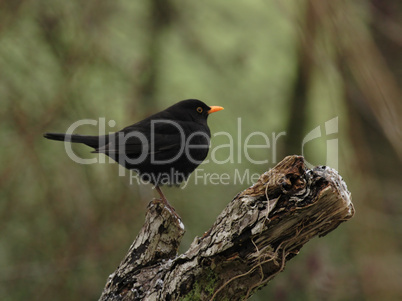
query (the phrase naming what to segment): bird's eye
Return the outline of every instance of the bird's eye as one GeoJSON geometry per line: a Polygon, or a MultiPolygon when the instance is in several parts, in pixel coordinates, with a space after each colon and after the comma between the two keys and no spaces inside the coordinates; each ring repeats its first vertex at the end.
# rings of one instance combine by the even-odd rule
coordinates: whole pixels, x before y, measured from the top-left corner
{"type": "Polygon", "coordinates": [[[203,111],[202,107],[198,107],[197,110],[198,113],[202,113],[203,111]]]}

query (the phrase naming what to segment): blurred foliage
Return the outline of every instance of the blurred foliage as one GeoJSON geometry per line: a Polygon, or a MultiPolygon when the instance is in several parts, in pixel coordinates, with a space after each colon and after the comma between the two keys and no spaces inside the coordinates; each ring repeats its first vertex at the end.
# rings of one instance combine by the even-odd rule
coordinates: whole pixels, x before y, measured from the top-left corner
{"type": "MultiPolygon", "coordinates": [[[[339,121],[339,133],[315,140],[305,151],[306,159],[313,164],[326,164],[326,140],[337,138],[339,145],[339,170],[351,190],[356,210],[355,218],[324,238],[310,242],[282,273],[251,300],[397,300],[402,296],[401,251],[401,166],[402,150],[401,125],[402,39],[402,2],[387,0],[336,1],[324,0],[286,1],[272,0],[187,2],[174,0],[118,1],[2,0],[0,4],[0,112],[2,145],[0,159],[0,300],[97,300],[108,276],[119,263],[142,224],[147,205],[154,193],[149,185],[130,185],[130,176],[119,177],[117,164],[79,165],[66,155],[63,144],[42,139],[43,132],[63,132],[76,120],[106,118],[107,131],[115,131],[183,99],[198,98],[211,105],[224,105],[225,110],[211,117],[209,123],[212,133],[227,132],[233,136],[235,163],[218,164],[211,161],[198,167],[206,173],[228,173],[233,178],[235,170],[261,173],[273,166],[287,154],[301,153],[302,138],[310,131],[337,116],[339,121]],[[250,156],[256,160],[270,160],[267,164],[250,164],[244,154],[243,142],[252,131],[262,131],[270,137],[286,131],[270,149],[249,149],[250,156]]],[[[202,235],[233,196],[252,183],[231,183],[227,185],[197,184],[193,176],[184,189],[164,188],[166,195],[182,217],[187,231],[180,251],[185,251],[195,236],[202,235]]],[[[73,145],[74,150],[85,158],[94,158],[86,146],[73,145]]],[[[212,139],[212,148],[229,142],[227,136],[218,135],[212,139]]],[[[98,128],[88,125],[79,128],[81,134],[97,134],[98,128]]],[[[225,160],[230,153],[228,147],[215,152],[217,160],[225,160]]],[[[257,136],[250,140],[253,144],[263,143],[257,136]]]]}

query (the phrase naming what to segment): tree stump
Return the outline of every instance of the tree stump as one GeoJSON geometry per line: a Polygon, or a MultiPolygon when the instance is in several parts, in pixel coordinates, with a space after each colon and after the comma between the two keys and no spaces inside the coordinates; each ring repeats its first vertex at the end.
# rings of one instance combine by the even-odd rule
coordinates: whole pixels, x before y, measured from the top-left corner
{"type": "Polygon", "coordinates": [[[128,253],[115,272],[109,276],[100,300],[246,300],[258,289],[264,286],[284,268],[287,261],[297,255],[302,246],[314,236],[324,236],[354,215],[354,208],[346,185],[335,169],[323,166],[307,169],[302,156],[288,156],[270,170],[261,175],[258,182],[238,194],[226,207],[209,230],[201,237],[196,237],[188,250],[177,257],[177,251],[184,232],[184,227],[178,215],[158,200],[154,200],[149,204],[144,226],[131,246],[128,253]]]}

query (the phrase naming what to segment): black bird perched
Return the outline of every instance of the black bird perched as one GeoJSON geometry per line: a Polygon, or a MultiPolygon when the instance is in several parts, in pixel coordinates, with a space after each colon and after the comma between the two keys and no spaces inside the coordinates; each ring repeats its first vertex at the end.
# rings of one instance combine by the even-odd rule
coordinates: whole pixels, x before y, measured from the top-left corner
{"type": "Polygon", "coordinates": [[[82,143],[94,148],[94,153],[104,153],[126,168],[135,171],[144,179],[154,184],[163,201],[168,204],[166,199],[159,186],[164,185],[177,185],[186,180],[198,165],[202,163],[208,154],[210,137],[210,132],[207,121],[209,114],[222,110],[221,106],[209,106],[197,99],[188,99],[177,103],[160,112],[110,135],[98,136],[86,136],[74,134],[46,133],[44,137],[53,140],[82,143]]]}

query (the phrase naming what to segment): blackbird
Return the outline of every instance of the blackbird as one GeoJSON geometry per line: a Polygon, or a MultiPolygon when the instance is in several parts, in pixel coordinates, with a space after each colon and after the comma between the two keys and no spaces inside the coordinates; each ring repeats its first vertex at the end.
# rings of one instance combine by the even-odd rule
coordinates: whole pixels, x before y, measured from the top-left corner
{"type": "Polygon", "coordinates": [[[221,106],[209,106],[197,99],[188,99],[179,102],[162,111],[112,134],[101,136],[87,136],[75,134],[49,133],[44,134],[44,137],[53,140],[82,143],[95,149],[92,153],[104,153],[126,168],[137,172],[142,179],[153,184],[164,202],[168,204],[167,200],[159,186],[166,185],[178,185],[187,179],[197,166],[203,162],[208,153],[210,141],[210,130],[207,124],[209,114],[222,110],[221,106]]]}

